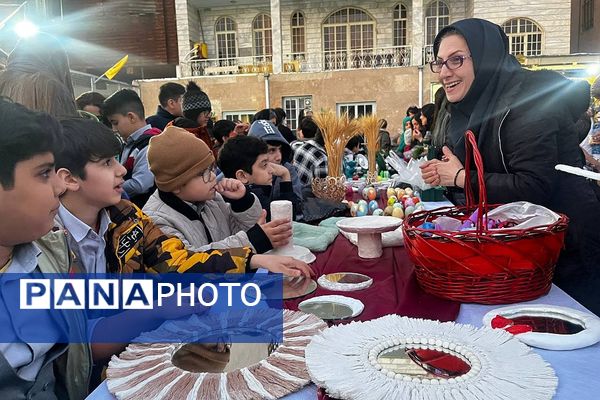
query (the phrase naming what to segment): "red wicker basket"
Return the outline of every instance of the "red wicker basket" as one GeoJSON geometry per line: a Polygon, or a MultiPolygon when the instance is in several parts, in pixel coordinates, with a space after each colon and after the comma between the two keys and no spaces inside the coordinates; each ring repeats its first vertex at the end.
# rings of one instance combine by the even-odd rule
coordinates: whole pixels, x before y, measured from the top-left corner
{"type": "Polygon", "coordinates": [[[512,303],[535,299],[547,293],[550,289],[555,265],[562,248],[569,219],[563,215],[554,224],[523,229],[488,230],[485,223],[488,211],[499,205],[488,205],[483,175],[483,164],[473,133],[466,132],[465,188],[467,207],[447,207],[411,214],[403,222],[404,243],[410,257],[415,264],[416,276],[421,287],[429,293],[456,301],[489,304],[512,303]],[[465,221],[479,206],[476,229],[471,231],[434,231],[418,228],[425,222],[434,220],[440,216],[448,216],[465,221]],[[475,205],[469,179],[472,152],[478,175],[479,203],[475,205]]]}

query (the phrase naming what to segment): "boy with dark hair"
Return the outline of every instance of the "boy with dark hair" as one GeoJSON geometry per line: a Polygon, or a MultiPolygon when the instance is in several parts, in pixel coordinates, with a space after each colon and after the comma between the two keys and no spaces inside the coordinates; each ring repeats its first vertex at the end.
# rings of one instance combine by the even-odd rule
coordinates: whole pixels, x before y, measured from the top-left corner
{"type": "Polygon", "coordinates": [[[324,145],[324,140],[318,127],[311,117],[302,119],[301,128],[302,135],[309,140],[295,142],[292,146],[294,152],[293,159],[293,164],[296,168],[301,182],[306,186],[310,186],[313,178],[325,178],[328,173],[328,160],[324,145]]]}
{"type": "MultiPolygon", "coordinates": [[[[296,169],[291,163],[293,154],[289,144],[281,134],[276,126],[272,122],[264,120],[258,120],[252,123],[249,132],[249,136],[254,136],[266,142],[268,146],[268,156],[270,162],[275,164],[282,165],[289,171],[292,184],[293,190],[297,197],[294,202],[297,210],[299,212],[302,195],[302,185],[299,179],[296,169]]],[[[273,197],[279,197],[281,179],[276,176],[273,182],[273,197]]]]}
{"type": "MultiPolygon", "coordinates": [[[[0,273],[68,273],[70,257],[63,232],[50,232],[59,206],[58,196],[64,189],[64,185],[56,175],[54,168],[54,154],[62,144],[62,134],[60,124],[47,114],[32,111],[0,97],[0,205],[0,273]]],[[[34,322],[9,311],[0,295],[1,322],[4,333],[12,328],[15,332],[15,341],[0,344],[0,398],[5,399],[37,398],[42,399],[84,399],[88,393],[89,375],[92,364],[90,346],[84,343],[65,344],[49,343],[23,343],[16,338],[17,333],[34,327],[51,331],[58,322],[54,314],[39,312],[34,322]]],[[[84,324],[73,323],[69,317],[69,330],[84,338],[86,333],[84,324]]],[[[6,279],[0,289],[4,290],[11,283],[6,279]]],[[[74,309],[72,316],[80,315],[74,309]]]]}
{"type": "Polygon", "coordinates": [[[223,146],[219,154],[218,165],[225,177],[237,179],[246,185],[248,189],[258,197],[262,206],[267,212],[267,220],[270,220],[270,203],[275,200],[290,200],[297,208],[298,197],[294,194],[289,170],[283,166],[269,161],[269,149],[267,143],[262,140],[252,136],[238,136],[227,141],[223,146]],[[273,196],[273,176],[281,178],[279,196],[273,196]]]}
{"type": "Polygon", "coordinates": [[[148,155],[150,167],[154,174],[158,189],[150,198],[143,210],[163,232],[180,238],[189,249],[205,251],[211,248],[224,248],[251,246],[255,252],[262,253],[288,243],[292,234],[291,221],[275,221],[258,223],[263,211],[259,201],[239,180],[224,178],[218,183],[215,172],[215,160],[212,153],[203,141],[176,127],[168,127],[163,133],[151,140],[148,155]]]}
{"type": "Polygon", "coordinates": [[[185,87],[179,83],[169,82],[162,85],[159,90],[159,94],[158,98],[160,103],[158,107],[155,115],[146,118],[146,122],[156,129],[164,130],[167,124],[175,119],[175,118],[183,116],[182,104],[185,91],[185,87]]]}
{"type": "Polygon", "coordinates": [[[100,93],[91,91],[83,93],[78,97],[75,100],[78,109],[88,112],[98,117],[102,116],[101,115],[101,111],[104,100],[105,102],[105,97],[100,93]]]}
{"type": "Polygon", "coordinates": [[[135,91],[128,89],[123,89],[116,92],[104,101],[102,113],[110,122],[114,130],[118,132],[126,143],[120,155],[120,161],[126,169],[123,188],[129,199],[141,209],[154,190],[154,178],[149,169],[146,155],[149,141],[151,137],[162,132],[158,129],[153,128],[144,121],[144,108],[140,98],[135,91]]]}
{"type": "Polygon", "coordinates": [[[67,190],[62,196],[57,224],[65,228],[71,249],[79,255],[80,271],[113,273],[150,272],[164,273],[171,272],[211,272],[215,273],[244,272],[259,265],[273,271],[295,276],[302,274],[308,275],[310,270],[307,265],[288,258],[260,255],[252,256],[248,247],[206,252],[194,252],[186,250],[180,239],[166,235],[135,205],[121,198],[125,170],[113,156],[118,142],[112,133],[96,122],[78,119],[62,121],[67,145],[57,156],[56,164],[58,176],[65,182],[67,190]]]}

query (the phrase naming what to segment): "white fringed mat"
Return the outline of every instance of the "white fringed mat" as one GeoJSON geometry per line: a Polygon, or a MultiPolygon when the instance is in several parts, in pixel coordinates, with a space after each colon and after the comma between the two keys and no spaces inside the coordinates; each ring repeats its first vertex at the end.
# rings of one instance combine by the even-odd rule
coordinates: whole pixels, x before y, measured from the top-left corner
{"type": "Polygon", "coordinates": [[[559,381],[553,370],[542,358],[507,332],[458,324],[451,322],[446,323],[389,315],[379,319],[336,326],[327,329],[313,339],[306,349],[306,363],[313,382],[326,389],[328,394],[334,397],[347,400],[393,399],[414,400],[473,400],[518,399],[537,400],[552,399],[559,381]],[[455,353],[467,360],[471,367],[469,372],[459,377],[448,379],[427,379],[411,377],[389,371],[378,364],[378,355],[387,348],[404,344],[409,348],[426,348],[455,353]]]}
{"type": "MultiPolygon", "coordinates": [[[[177,343],[139,343],[131,344],[118,356],[113,356],[107,370],[107,384],[109,391],[119,399],[138,400],[180,399],[235,400],[276,399],[297,391],[310,382],[304,358],[304,350],[314,335],[326,328],[326,324],[315,316],[296,311],[283,310],[283,343],[265,359],[254,365],[225,373],[197,373],[184,370],[175,366],[172,361],[172,356],[185,344],[177,343]]],[[[145,338],[151,338],[155,342],[157,338],[190,337],[190,333],[205,331],[215,325],[208,326],[194,315],[185,321],[167,322],[155,331],[143,334],[136,341],[145,338]]]]}

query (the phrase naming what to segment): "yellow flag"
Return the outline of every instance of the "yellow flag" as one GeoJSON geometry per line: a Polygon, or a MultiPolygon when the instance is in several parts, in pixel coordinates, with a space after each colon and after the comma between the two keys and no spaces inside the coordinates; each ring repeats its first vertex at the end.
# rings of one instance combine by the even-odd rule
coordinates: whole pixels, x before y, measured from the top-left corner
{"type": "Polygon", "coordinates": [[[128,59],[128,55],[126,55],[121,59],[104,73],[104,77],[105,76],[110,80],[112,80],[124,66],[127,63],[128,59]]]}

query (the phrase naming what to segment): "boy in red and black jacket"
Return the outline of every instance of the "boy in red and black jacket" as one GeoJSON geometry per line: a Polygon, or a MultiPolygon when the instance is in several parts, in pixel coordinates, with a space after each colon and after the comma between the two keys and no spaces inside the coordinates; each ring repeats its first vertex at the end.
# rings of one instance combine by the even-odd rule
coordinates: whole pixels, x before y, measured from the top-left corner
{"type": "Polygon", "coordinates": [[[155,135],[160,134],[161,130],[152,127],[145,122],[144,108],[140,98],[135,91],[128,89],[123,89],[116,92],[104,101],[102,113],[111,124],[114,131],[118,132],[125,142],[119,158],[121,163],[127,170],[124,181],[123,189],[131,201],[141,209],[155,189],[153,175],[149,168],[146,155],[150,138],[155,135]]]}

